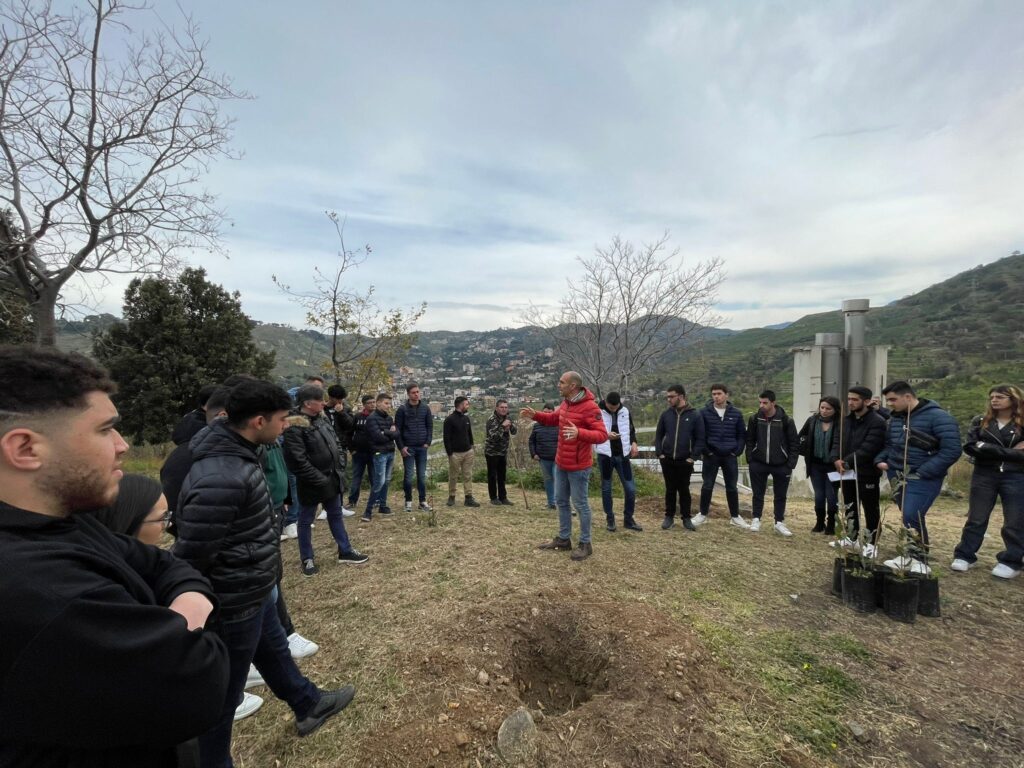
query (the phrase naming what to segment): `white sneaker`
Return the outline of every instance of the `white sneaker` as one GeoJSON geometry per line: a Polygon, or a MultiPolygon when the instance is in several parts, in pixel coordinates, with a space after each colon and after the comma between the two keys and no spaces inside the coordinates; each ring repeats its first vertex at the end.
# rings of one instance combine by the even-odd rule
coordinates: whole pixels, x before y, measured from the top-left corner
{"type": "Polygon", "coordinates": [[[976,564],[976,563],[969,562],[961,558],[956,558],[951,562],[950,568],[952,571],[961,572],[966,572],[976,564]]]}
{"type": "Polygon", "coordinates": [[[355,516],[356,512],[355,511],[343,506],[342,509],[342,513],[343,517],[350,517],[355,516]]]}
{"type": "Polygon", "coordinates": [[[412,502],[407,500],[404,504],[404,511],[407,512],[411,512],[412,510],[412,502]]]}
{"type": "Polygon", "coordinates": [[[792,533],[784,523],[780,521],[774,524],[774,530],[779,534],[785,537],[791,537],[794,535],[792,533]]]}
{"type": "Polygon", "coordinates": [[[281,537],[282,542],[283,541],[297,538],[297,523],[293,523],[284,526],[281,537]]]}
{"type": "Polygon", "coordinates": [[[751,522],[748,527],[753,532],[759,532],[761,525],[761,518],[753,518],[751,522]]]}
{"type": "Polygon", "coordinates": [[[264,700],[259,696],[248,693],[243,693],[243,699],[236,709],[234,716],[234,721],[240,720],[252,715],[262,707],[264,700]]]}
{"type": "Polygon", "coordinates": [[[923,575],[931,575],[931,568],[921,561],[910,557],[898,557],[885,561],[884,565],[895,572],[902,571],[908,571],[909,573],[923,575]]]}
{"type": "Polygon", "coordinates": [[[868,559],[874,559],[877,555],[877,547],[871,543],[864,545],[862,552],[862,556],[868,559]]]}
{"type": "Polygon", "coordinates": [[[321,520],[326,520],[327,518],[327,513],[325,509],[321,508],[321,510],[317,516],[316,519],[321,520]]]}
{"type": "Polygon", "coordinates": [[[265,681],[254,665],[250,664],[248,674],[244,688],[248,689],[265,685],[265,681]]]}
{"type": "Polygon", "coordinates": [[[319,645],[314,642],[307,639],[297,633],[293,633],[288,636],[288,643],[290,654],[293,659],[301,659],[315,654],[319,649],[319,645]]]}
{"type": "Polygon", "coordinates": [[[708,516],[701,513],[697,515],[692,517],[691,522],[695,527],[699,526],[703,524],[708,520],[708,516]]]}
{"type": "Polygon", "coordinates": [[[738,527],[745,530],[749,530],[751,526],[740,516],[730,517],[730,525],[738,527]]]}
{"type": "Polygon", "coordinates": [[[432,507],[426,502],[419,502],[419,508],[421,511],[428,512],[432,511],[432,507]]]}
{"type": "Polygon", "coordinates": [[[1002,563],[998,563],[991,572],[992,576],[1008,580],[1016,577],[1020,574],[1020,570],[1013,568],[1002,563]]]}

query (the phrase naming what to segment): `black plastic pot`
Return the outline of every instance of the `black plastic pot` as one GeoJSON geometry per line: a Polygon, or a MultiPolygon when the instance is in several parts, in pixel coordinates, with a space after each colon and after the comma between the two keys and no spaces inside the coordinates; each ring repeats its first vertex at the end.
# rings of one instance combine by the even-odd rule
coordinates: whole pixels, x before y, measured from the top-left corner
{"type": "Polygon", "coordinates": [[[845,565],[843,557],[837,557],[834,561],[832,575],[831,590],[831,594],[842,599],[842,573],[845,565]]]}
{"type": "Polygon", "coordinates": [[[927,576],[915,576],[915,580],[918,581],[919,587],[918,614],[927,617],[941,617],[940,604],[939,578],[927,576]]]}
{"type": "Polygon", "coordinates": [[[875,601],[876,608],[884,608],[884,590],[885,577],[893,573],[891,569],[883,564],[873,563],[870,567],[874,577],[875,601]]]}
{"type": "Polygon", "coordinates": [[[854,610],[861,613],[872,613],[876,610],[874,587],[874,576],[873,572],[856,569],[843,569],[842,574],[842,582],[843,602],[854,610]]]}
{"type": "Polygon", "coordinates": [[[895,575],[891,574],[885,577],[884,594],[884,610],[887,616],[895,620],[907,623],[914,623],[917,615],[919,594],[919,580],[914,578],[900,578],[895,575]]]}

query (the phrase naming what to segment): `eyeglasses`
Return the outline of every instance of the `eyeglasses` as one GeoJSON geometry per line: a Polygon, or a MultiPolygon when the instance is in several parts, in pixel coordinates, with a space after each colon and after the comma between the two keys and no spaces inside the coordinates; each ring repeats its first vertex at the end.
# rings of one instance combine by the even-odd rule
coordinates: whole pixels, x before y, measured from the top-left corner
{"type": "Polygon", "coordinates": [[[143,524],[154,524],[158,523],[165,527],[168,525],[172,518],[172,511],[168,510],[159,518],[151,520],[147,520],[143,521],[143,524]]]}

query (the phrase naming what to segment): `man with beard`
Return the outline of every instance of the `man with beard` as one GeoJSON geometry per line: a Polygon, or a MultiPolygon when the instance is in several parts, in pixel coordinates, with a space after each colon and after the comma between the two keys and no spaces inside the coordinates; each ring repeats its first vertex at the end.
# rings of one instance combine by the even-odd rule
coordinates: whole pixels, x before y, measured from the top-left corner
{"type": "Polygon", "coordinates": [[[118,414],[109,397],[115,388],[104,370],[82,356],[29,347],[0,347],[0,547],[5,565],[0,573],[0,723],[0,765],[67,766],[174,766],[178,747],[216,723],[227,687],[227,652],[215,634],[202,630],[218,602],[208,582],[191,567],[164,551],[112,533],[92,516],[77,513],[109,505],[117,497],[121,461],[128,447],[117,431],[118,414]]]}

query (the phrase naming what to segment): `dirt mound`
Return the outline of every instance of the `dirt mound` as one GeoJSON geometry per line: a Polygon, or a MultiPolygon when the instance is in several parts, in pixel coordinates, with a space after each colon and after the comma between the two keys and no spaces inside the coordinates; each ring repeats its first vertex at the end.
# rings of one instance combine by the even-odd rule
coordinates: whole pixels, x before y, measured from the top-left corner
{"type": "Polygon", "coordinates": [[[631,766],[731,765],[708,720],[712,698],[734,697],[734,687],[700,645],[696,635],[648,606],[589,601],[578,594],[541,592],[528,596],[513,596],[451,618],[449,630],[431,647],[398,659],[403,688],[417,700],[401,707],[414,718],[380,723],[360,762],[369,765],[467,766],[503,765],[495,750],[495,738],[502,721],[519,707],[531,710],[539,730],[537,766],[631,766]]]}

